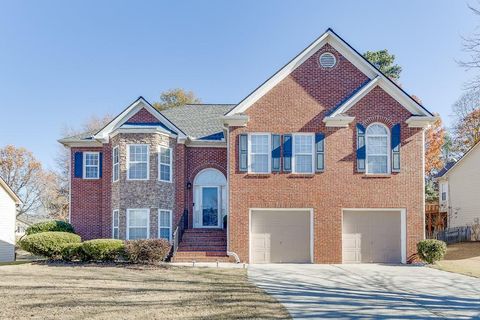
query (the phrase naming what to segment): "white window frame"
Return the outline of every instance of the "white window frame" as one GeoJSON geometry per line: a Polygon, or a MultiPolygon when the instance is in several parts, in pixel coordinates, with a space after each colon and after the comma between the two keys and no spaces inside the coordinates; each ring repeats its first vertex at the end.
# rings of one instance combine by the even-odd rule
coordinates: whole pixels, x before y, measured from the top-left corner
{"type": "Polygon", "coordinates": [[[440,185],[440,196],[441,202],[446,202],[448,199],[448,194],[447,190],[448,190],[446,182],[441,182],[440,185]],[[443,195],[445,195],[445,199],[444,200],[443,195]]]}
{"type": "Polygon", "coordinates": [[[130,226],[129,224],[130,216],[130,212],[133,211],[143,211],[147,212],[147,237],[144,239],[149,239],[150,237],[150,209],[148,208],[129,208],[131,209],[127,209],[126,222],[126,239],[129,240],[130,240],[130,228],[144,228],[144,226],[130,226]]]}
{"type": "MultiPolygon", "coordinates": [[[[126,179],[128,180],[135,181],[145,181],[149,180],[150,176],[149,174],[150,168],[150,146],[147,144],[127,144],[127,175],[126,179]],[[146,178],[142,179],[132,178],[130,178],[129,174],[130,170],[130,166],[132,162],[130,160],[130,147],[132,146],[146,146],[147,150],[147,173],[146,178]]],[[[144,162],[140,162],[136,161],[132,163],[142,163],[144,162]]]]}
{"type": "MultiPolygon", "coordinates": [[[[272,150],[271,143],[271,133],[263,132],[260,132],[256,133],[249,133],[248,136],[248,173],[255,174],[270,174],[271,172],[271,148],[272,150]],[[268,150],[267,155],[268,167],[267,171],[263,172],[256,172],[252,171],[252,145],[251,140],[252,136],[261,136],[264,135],[268,136],[268,150]]],[[[257,153],[260,154],[265,154],[263,153],[257,153]]]]}
{"type": "Polygon", "coordinates": [[[168,228],[160,225],[161,221],[160,217],[161,213],[162,212],[166,212],[170,215],[169,216],[170,225],[168,226],[169,230],[169,236],[168,241],[171,242],[172,240],[172,210],[158,209],[158,238],[160,239],[164,239],[162,238],[161,237],[161,228],[168,228]]]}
{"type": "Polygon", "coordinates": [[[83,175],[83,179],[93,180],[101,178],[100,177],[100,152],[83,152],[83,169],[82,167],[83,175]],[[96,166],[94,165],[89,165],[87,166],[86,162],[86,158],[87,154],[90,155],[96,155],[97,157],[97,161],[98,161],[96,166]],[[96,177],[87,177],[86,174],[86,168],[88,167],[96,167],[97,169],[97,173],[96,177]]]}
{"type": "Polygon", "coordinates": [[[172,175],[173,173],[172,167],[173,163],[173,149],[169,147],[161,146],[159,146],[158,149],[158,180],[160,181],[169,182],[171,183],[173,179],[172,175]],[[161,153],[162,149],[168,149],[170,154],[170,159],[169,164],[163,163],[161,161],[161,153]],[[167,180],[161,179],[161,165],[168,165],[169,167],[169,178],[171,179],[167,180]]]}
{"type": "MultiPolygon", "coordinates": [[[[367,126],[365,130],[365,172],[366,174],[375,175],[387,175],[391,173],[391,134],[390,130],[385,124],[378,122],[374,122],[367,126]],[[386,149],[387,147],[386,157],[387,155],[387,172],[381,173],[372,173],[368,171],[368,159],[369,155],[368,150],[368,137],[384,137],[384,135],[369,135],[368,132],[368,128],[374,125],[379,125],[385,128],[386,132],[387,142],[386,149]]],[[[370,156],[386,156],[383,154],[370,154],[370,156]]]]}
{"type": "MultiPolygon", "coordinates": [[[[315,134],[313,133],[293,133],[292,136],[292,173],[299,174],[311,174],[315,173],[315,134]],[[309,172],[296,172],[296,157],[297,153],[295,151],[295,136],[311,136],[312,138],[312,145],[311,152],[312,164],[311,171],[309,172]]],[[[303,153],[298,153],[298,155],[309,155],[311,154],[303,153]]]]}
{"type": "Polygon", "coordinates": [[[119,224],[120,220],[119,215],[119,211],[120,210],[116,209],[112,211],[112,239],[119,239],[120,238],[119,229],[119,224]],[[115,226],[115,214],[117,214],[117,226],[115,226]],[[117,229],[117,233],[118,237],[116,238],[115,237],[115,229],[117,229]]]}
{"type": "Polygon", "coordinates": [[[119,181],[120,175],[120,160],[119,147],[117,146],[112,149],[112,178],[113,182],[119,181]],[[117,154],[117,162],[115,162],[115,151],[117,154]],[[116,179],[115,177],[115,173],[117,173],[116,179]]]}

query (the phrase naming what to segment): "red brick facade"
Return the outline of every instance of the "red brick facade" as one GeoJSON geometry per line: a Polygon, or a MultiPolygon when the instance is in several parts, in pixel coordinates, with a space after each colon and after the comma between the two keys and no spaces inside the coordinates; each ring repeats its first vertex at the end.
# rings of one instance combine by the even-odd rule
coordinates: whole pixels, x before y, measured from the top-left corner
{"type": "Polygon", "coordinates": [[[355,121],[347,128],[327,128],[322,121],[325,115],[368,79],[348,61],[328,45],[315,54],[261,98],[245,112],[249,116],[248,127],[229,128],[230,158],[236,160],[229,163],[230,174],[229,179],[229,222],[229,250],[236,252],[243,261],[249,261],[249,208],[314,208],[314,263],[342,263],[342,208],[407,208],[407,256],[414,254],[416,243],[423,238],[423,173],[422,163],[423,141],[422,129],[414,129],[406,127],[405,120],[411,116],[399,103],[378,87],[372,91],[347,112],[349,116],[355,116],[355,121]],[[300,132],[321,132],[325,134],[325,172],[308,175],[300,175],[285,173],[275,173],[264,175],[254,175],[238,172],[238,134],[246,132],[268,132],[281,134],[300,132]],[[401,171],[382,178],[369,176],[356,172],[356,122],[367,124],[375,121],[383,122],[390,128],[397,123],[402,125],[401,171]],[[318,58],[325,49],[337,55],[338,65],[330,71],[319,67],[318,58]]]}
{"type": "MultiPolygon", "coordinates": [[[[174,148],[173,174],[175,187],[173,229],[186,208],[189,212],[189,227],[192,227],[193,198],[192,189],[186,188],[189,183],[193,185],[195,177],[201,170],[208,168],[219,169],[226,177],[228,167],[229,205],[229,250],[237,253],[242,261],[249,262],[249,208],[312,208],[314,212],[314,263],[342,263],[342,208],[401,208],[407,211],[407,257],[415,252],[416,243],[423,238],[423,133],[421,128],[409,128],[405,122],[412,114],[378,86],[345,113],[356,118],[347,128],[327,128],[322,119],[369,80],[366,76],[332,47],[327,44],[246,110],[249,119],[247,127],[230,127],[228,134],[229,148],[201,147],[189,147],[179,142],[174,148]],[[258,175],[247,174],[238,170],[238,134],[250,132],[264,132],[280,134],[302,132],[325,133],[325,170],[321,173],[300,175],[282,172],[258,175]],[[381,122],[391,129],[396,124],[401,124],[401,171],[384,176],[370,176],[356,171],[356,123],[367,125],[374,122],[381,122]],[[337,59],[337,65],[332,69],[322,68],[319,64],[319,55],[326,51],[333,53],[337,59]]],[[[112,213],[112,149],[110,144],[104,144],[103,148],[72,148],[72,170],[75,151],[103,151],[103,174],[100,180],[85,180],[72,176],[71,187],[71,222],[83,239],[111,237],[112,213]]],[[[159,122],[156,118],[144,108],[130,118],[128,122],[143,123],[159,122]]]]}

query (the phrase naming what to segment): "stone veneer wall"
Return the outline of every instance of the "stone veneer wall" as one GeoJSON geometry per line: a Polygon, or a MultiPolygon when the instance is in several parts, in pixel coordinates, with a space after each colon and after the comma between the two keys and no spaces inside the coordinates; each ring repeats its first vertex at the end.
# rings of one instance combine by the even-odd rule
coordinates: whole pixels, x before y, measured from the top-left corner
{"type": "MultiPolygon", "coordinates": [[[[129,134],[118,134],[111,139],[111,148],[119,146],[120,166],[120,177],[118,181],[112,183],[111,210],[119,209],[119,233],[120,239],[126,239],[126,209],[145,208],[150,208],[150,238],[158,238],[158,209],[172,210],[172,219],[176,220],[175,195],[176,176],[175,172],[176,160],[176,140],[165,135],[157,134],[149,134],[131,133],[129,134]],[[130,144],[149,144],[149,180],[127,180],[127,146],[130,144]],[[158,146],[172,147],[173,160],[172,181],[171,183],[158,180],[158,146]]],[[[176,225],[174,220],[173,227],[176,225]]]]}

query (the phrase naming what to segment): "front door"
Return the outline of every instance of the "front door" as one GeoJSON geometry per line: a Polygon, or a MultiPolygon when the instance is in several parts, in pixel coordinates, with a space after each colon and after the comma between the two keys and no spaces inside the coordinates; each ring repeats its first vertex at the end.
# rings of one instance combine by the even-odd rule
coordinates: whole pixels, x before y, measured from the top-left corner
{"type": "Polygon", "coordinates": [[[201,227],[219,227],[219,215],[218,217],[219,209],[219,202],[218,187],[202,187],[202,195],[201,218],[201,227]]]}
{"type": "Polygon", "coordinates": [[[195,200],[194,208],[194,228],[217,228],[221,226],[220,215],[221,210],[220,201],[220,188],[216,186],[202,186],[197,189],[198,195],[195,200]]]}

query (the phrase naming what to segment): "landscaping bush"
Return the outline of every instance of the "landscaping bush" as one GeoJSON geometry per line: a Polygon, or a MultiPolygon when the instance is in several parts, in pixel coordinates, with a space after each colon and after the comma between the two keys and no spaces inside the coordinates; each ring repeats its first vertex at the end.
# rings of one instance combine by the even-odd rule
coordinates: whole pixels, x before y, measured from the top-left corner
{"type": "Polygon", "coordinates": [[[36,223],[29,227],[25,230],[26,235],[30,235],[44,232],[48,232],[53,231],[62,232],[75,233],[72,225],[64,221],[58,220],[49,220],[51,221],[47,221],[36,223]]]}
{"type": "Polygon", "coordinates": [[[446,253],[447,247],[445,242],[438,240],[430,239],[420,241],[417,245],[417,251],[420,258],[427,263],[431,264],[442,259],[446,253]]]}
{"type": "Polygon", "coordinates": [[[146,240],[131,240],[125,242],[125,254],[127,258],[130,262],[137,263],[148,263],[152,264],[160,262],[165,260],[171,249],[171,244],[167,240],[163,239],[148,239],[146,240]]]}
{"type": "Polygon", "coordinates": [[[83,260],[92,261],[113,261],[117,259],[123,255],[124,251],[124,243],[122,240],[110,239],[96,239],[92,240],[86,241],[82,243],[82,254],[84,254],[83,260]]]}
{"type": "Polygon", "coordinates": [[[43,232],[29,235],[22,239],[19,244],[22,249],[33,254],[45,257],[51,259],[56,259],[61,257],[62,251],[65,245],[73,243],[81,243],[81,237],[72,233],[64,232],[43,232]]]}
{"type": "Polygon", "coordinates": [[[69,243],[71,244],[67,244],[62,248],[61,255],[62,260],[66,261],[81,260],[85,260],[85,255],[83,252],[83,244],[81,243],[69,243]]]}

